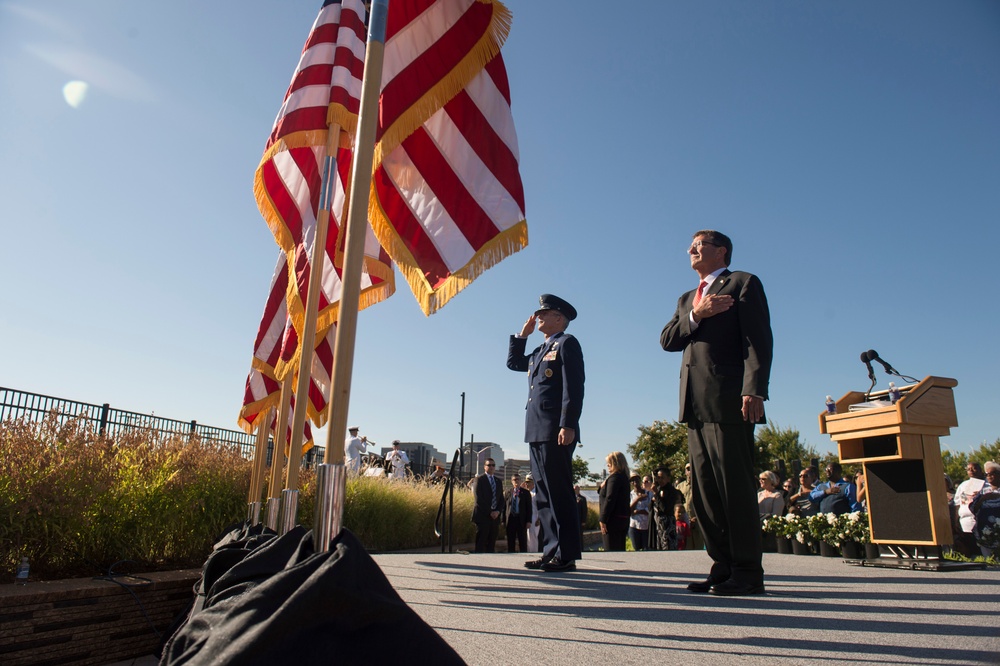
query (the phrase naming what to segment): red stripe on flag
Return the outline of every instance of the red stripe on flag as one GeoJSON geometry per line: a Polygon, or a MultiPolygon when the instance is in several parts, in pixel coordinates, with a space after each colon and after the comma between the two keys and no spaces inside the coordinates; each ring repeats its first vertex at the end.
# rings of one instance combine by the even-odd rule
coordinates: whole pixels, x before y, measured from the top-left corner
{"type": "Polygon", "coordinates": [[[514,155],[494,130],[491,124],[468,94],[463,90],[445,106],[445,111],[461,131],[465,139],[498,181],[517,203],[520,209],[524,211],[524,194],[517,161],[514,155]]]}
{"type": "Polygon", "coordinates": [[[451,72],[464,56],[472,50],[490,25],[493,14],[492,4],[475,2],[450,29],[416,59],[399,72],[391,81],[383,85],[380,108],[381,115],[377,140],[381,138],[385,130],[391,127],[394,122],[420,99],[433,86],[451,72]]]}
{"type": "Polygon", "coordinates": [[[385,212],[387,219],[392,221],[395,232],[413,256],[425,277],[432,287],[439,286],[449,275],[448,268],[405,202],[400,196],[391,179],[381,165],[374,176],[375,184],[382,208],[385,212]]]}
{"type": "Polygon", "coordinates": [[[424,129],[420,128],[403,142],[403,147],[425,182],[434,193],[441,205],[476,252],[500,232],[490,218],[467,189],[424,129]]]}

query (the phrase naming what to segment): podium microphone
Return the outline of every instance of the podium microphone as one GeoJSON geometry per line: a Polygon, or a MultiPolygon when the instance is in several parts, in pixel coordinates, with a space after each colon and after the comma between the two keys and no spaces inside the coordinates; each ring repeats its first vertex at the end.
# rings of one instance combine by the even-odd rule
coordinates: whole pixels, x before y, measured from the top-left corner
{"type": "Polygon", "coordinates": [[[876,361],[882,365],[887,374],[892,375],[899,376],[898,371],[893,368],[888,362],[880,358],[879,353],[871,349],[867,351],[868,360],[872,361],[876,361]]]}
{"type": "Polygon", "coordinates": [[[865,365],[868,371],[868,376],[874,386],[876,380],[874,371],[871,364],[871,360],[873,360],[873,356],[877,358],[877,354],[871,350],[860,353],[860,359],[865,365]]]}

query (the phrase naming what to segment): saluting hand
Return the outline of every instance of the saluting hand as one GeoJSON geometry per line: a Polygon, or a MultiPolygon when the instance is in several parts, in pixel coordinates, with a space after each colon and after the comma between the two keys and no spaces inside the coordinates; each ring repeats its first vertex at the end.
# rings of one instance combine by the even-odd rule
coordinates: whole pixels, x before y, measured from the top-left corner
{"type": "Polygon", "coordinates": [[[518,337],[525,338],[529,336],[534,332],[536,323],[536,315],[532,314],[525,323],[518,337]]]}

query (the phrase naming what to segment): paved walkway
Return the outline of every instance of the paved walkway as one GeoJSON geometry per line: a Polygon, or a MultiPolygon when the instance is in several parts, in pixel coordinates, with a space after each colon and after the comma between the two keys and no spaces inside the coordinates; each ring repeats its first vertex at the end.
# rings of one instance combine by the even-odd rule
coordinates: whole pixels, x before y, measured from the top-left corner
{"type": "MultiPolygon", "coordinates": [[[[767,595],[741,598],[720,598],[686,592],[687,582],[704,579],[710,560],[702,550],[677,552],[586,553],[576,572],[548,573],[524,570],[525,555],[501,553],[487,555],[429,552],[373,556],[403,599],[471,665],[512,664],[574,665],[677,664],[704,666],[775,664],[791,665],[900,664],[947,665],[1000,664],[1000,569],[939,572],[851,566],[836,558],[764,554],[767,595]]],[[[155,658],[147,657],[127,664],[154,666],[155,658]]],[[[414,646],[415,663],[419,663],[420,646],[414,646]]],[[[371,664],[379,663],[375,645],[371,664]]]]}
{"type": "Polygon", "coordinates": [[[541,663],[547,666],[594,664],[838,664],[1000,664],[1000,570],[935,572],[851,566],[836,558],[765,554],[766,596],[727,599],[688,593],[685,584],[705,577],[710,560],[702,550],[677,552],[587,553],[574,573],[537,573],[523,568],[524,554],[389,554],[373,556],[405,601],[471,664],[541,663]]]}

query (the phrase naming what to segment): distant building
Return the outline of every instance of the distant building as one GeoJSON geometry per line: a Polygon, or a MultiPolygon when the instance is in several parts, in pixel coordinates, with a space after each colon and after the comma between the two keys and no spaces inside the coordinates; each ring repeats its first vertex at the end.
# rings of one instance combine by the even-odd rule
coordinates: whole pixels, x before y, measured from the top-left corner
{"type": "Polygon", "coordinates": [[[467,478],[484,473],[484,461],[488,458],[492,458],[498,467],[494,474],[500,474],[499,470],[505,465],[505,455],[501,446],[492,442],[475,442],[466,442],[463,446],[463,451],[465,458],[465,466],[462,475],[467,478]]]}
{"type": "Polygon", "coordinates": [[[506,460],[504,467],[502,468],[502,472],[498,472],[505,480],[510,478],[513,474],[517,473],[523,481],[527,475],[531,470],[530,465],[530,461],[526,459],[519,459],[511,458],[506,460]]]}

